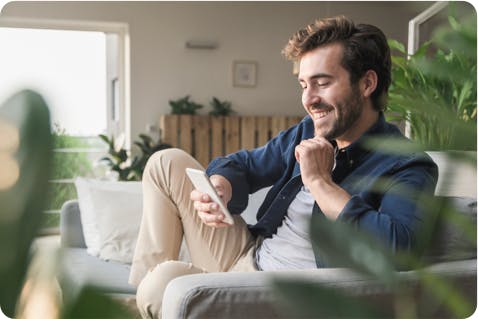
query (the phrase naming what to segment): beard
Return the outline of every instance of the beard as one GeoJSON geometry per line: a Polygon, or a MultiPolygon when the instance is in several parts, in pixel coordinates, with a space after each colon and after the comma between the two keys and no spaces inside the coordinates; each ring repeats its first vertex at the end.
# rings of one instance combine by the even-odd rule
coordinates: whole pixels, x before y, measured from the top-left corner
{"type": "Polygon", "coordinates": [[[324,103],[320,103],[316,108],[321,108],[328,109],[333,108],[336,113],[336,119],[333,124],[331,128],[327,131],[323,131],[320,135],[328,140],[334,140],[339,137],[343,135],[346,131],[352,127],[360,117],[362,113],[364,106],[364,101],[361,97],[359,90],[358,85],[353,85],[351,93],[345,97],[343,101],[339,102],[334,106],[330,104],[324,103]]]}

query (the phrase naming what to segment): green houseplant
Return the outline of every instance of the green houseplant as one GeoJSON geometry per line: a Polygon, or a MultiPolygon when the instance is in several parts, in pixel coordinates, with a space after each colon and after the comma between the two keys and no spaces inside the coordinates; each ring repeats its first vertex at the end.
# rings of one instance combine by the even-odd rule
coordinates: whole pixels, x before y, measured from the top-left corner
{"type": "Polygon", "coordinates": [[[190,100],[190,96],[188,94],[187,96],[180,98],[176,100],[171,100],[170,99],[169,104],[171,108],[171,113],[174,114],[184,114],[195,115],[197,111],[198,110],[204,107],[203,106],[203,105],[197,103],[190,100]]]}
{"type": "Polygon", "coordinates": [[[113,136],[110,138],[102,134],[98,136],[108,145],[108,156],[102,158],[100,161],[104,162],[111,170],[118,173],[118,180],[123,181],[136,181],[141,180],[145,166],[149,158],[154,152],[172,147],[169,145],[160,141],[156,142],[149,136],[145,134],[139,134],[140,141],[135,141],[134,143],[139,149],[141,153],[139,156],[136,156],[131,159],[127,150],[123,148],[124,140],[124,135],[116,139],[113,136]]]}
{"type": "Polygon", "coordinates": [[[236,112],[232,109],[232,103],[228,101],[222,101],[215,97],[213,97],[210,103],[212,109],[209,113],[209,115],[216,116],[228,116],[236,112]]]}
{"type": "Polygon", "coordinates": [[[407,57],[404,45],[394,40],[389,41],[390,47],[399,53],[392,56],[392,72],[393,82],[390,88],[387,116],[390,120],[408,122],[411,129],[411,138],[425,146],[427,150],[476,150],[476,124],[477,102],[476,97],[477,91],[476,70],[476,23],[472,19],[460,25],[455,18],[450,16],[449,20],[450,28],[440,29],[432,40],[424,44],[414,55],[407,57]]]}
{"type": "MultiPolygon", "coordinates": [[[[170,100],[169,104],[171,108],[171,114],[182,115],[196,115],[197,110],[202,109],[204,106],[191,100],[189,94],[184,97],[180,98],[176,100],[170,100]]],[[[209,113],[209,115],[216,116],[226,116],[230,115],[234,113],[231,102],[227,101],[222,101],[215,97],[209,102],[212,109],[209,113]]]]}

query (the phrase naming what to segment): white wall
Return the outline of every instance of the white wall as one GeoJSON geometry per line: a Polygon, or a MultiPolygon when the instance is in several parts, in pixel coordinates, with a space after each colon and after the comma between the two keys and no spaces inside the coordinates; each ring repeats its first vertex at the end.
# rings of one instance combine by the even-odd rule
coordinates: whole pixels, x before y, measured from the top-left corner
{"type": "MultiPolygon", "coordinates": [[[[2,16],[35,18],[125,22],[129,24],[131,48],[131,128],[133,140],[146,129],[146,125],[156,122],[160,114],[170,113],[168,101],[190,94],[195,101],[207,105],[212,96],[231,101],[235,110],[241,115],[304,115],[300,100],[298,84],[291,72],[291,63],[282,58],[280,51],[294,31],[317,18],[341,14],[347,15],[357,22],[371,23],[379,27],[390,37],[406,42],[408,20],[432,3],[428,2],[328,2],[11,2],[2,9],[2,16]],[[252,60],[258,62],[258,79],[256,88],[232,88],[232,64],[234,60],[252,60]],[[215,51],[185,49],[185,42],[192,39],[216,41],[219,45],[215,51]]],[[[209,111],[208,107],[200,113],[209,111]]]]}

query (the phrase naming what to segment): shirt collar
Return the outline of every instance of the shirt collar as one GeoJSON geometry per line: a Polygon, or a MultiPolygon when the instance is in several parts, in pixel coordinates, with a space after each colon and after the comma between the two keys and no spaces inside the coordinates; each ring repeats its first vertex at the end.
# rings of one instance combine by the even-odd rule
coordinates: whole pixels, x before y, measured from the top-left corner
{"type": "MultiPolygon", "coordinates": [[[[368,148],[363,147],[364,141],[369,137],[383,134],[386,130],[386,123],[385,118],[383,112],[380,112],[378,119],[364,134],[355,141],[348,146],[342,149],[338,150],[338,153],[345,152],[349,161],[352,160],[356,162],[370,151],[368,148]]],[[[335,141],[333,142],[334,147],[338,147],[335,141]]]]}

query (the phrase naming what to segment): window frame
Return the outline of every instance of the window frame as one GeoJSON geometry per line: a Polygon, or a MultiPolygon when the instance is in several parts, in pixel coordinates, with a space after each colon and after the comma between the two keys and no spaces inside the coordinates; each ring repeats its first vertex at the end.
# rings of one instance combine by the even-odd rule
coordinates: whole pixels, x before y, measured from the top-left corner
{"type": "Polygon", "coordinates": [[[116,22],[99,22],[76,20],[31,19],[29,18],[22,18],[0,17],[0,27],[14,28],[48,29],[57,30],[82,31],[103,32],[106,34],[116,34],[118,37],[117,50],[118,54],[114,68],[108,68],[107,75],[107,133],[116,136],[122,133],[125,135],[125,148],[129,150],[131,146],[131,114],[130,91],[130,50],[129,29],[128,24],[116,22]],[[118,115],[115,120],[112,109],[114,99],[120,103],[117,105],[118,115]],[[113,81],[117,82],[114,87],[116,95],[116,99],[113,98],[113,81]]]}
{"type": "MultiPolygon", "coordinates": [[[[0,28],[20,28],[77,31],[103,32],[107,36],[113,34],[117,36],[117,40],[114,44],[115,48],[111,48],[110,41],[106,40],[107,62],[106,94],[107,98],[107,134],[114,136],[124,134],[125,138],[125,149],[129,150],[131,147],[131,114],[130,91],[130,48],[129,29],[128,24],[115,22],[98,22],[73,20],[40,19],[22,18],[0,17],[0,28]],[[109,59],[113,59],[113,65],[108,65],[109,59]],[[113,51],[117,52],[117,56],[112,57],[113,51]]],[[[44,228],[40,230],[40,235],[58,234],[60,229],[52,228],[44,228]]],[[[74,184],[74,178],[70,179],[52,180],[48,182],[55,184],[74,184]]],[[[53,152],[65,152],[69,153],[78,152],[78,149],[54,149],[53,152]]],[[[105,150],[97,149],[91,149],[80,150],[84,153],[92,153],[105,152],[105,150]]],[[[61,210],[47,210],[42,213],[49,214],[59,214],[61,210]]]]}

